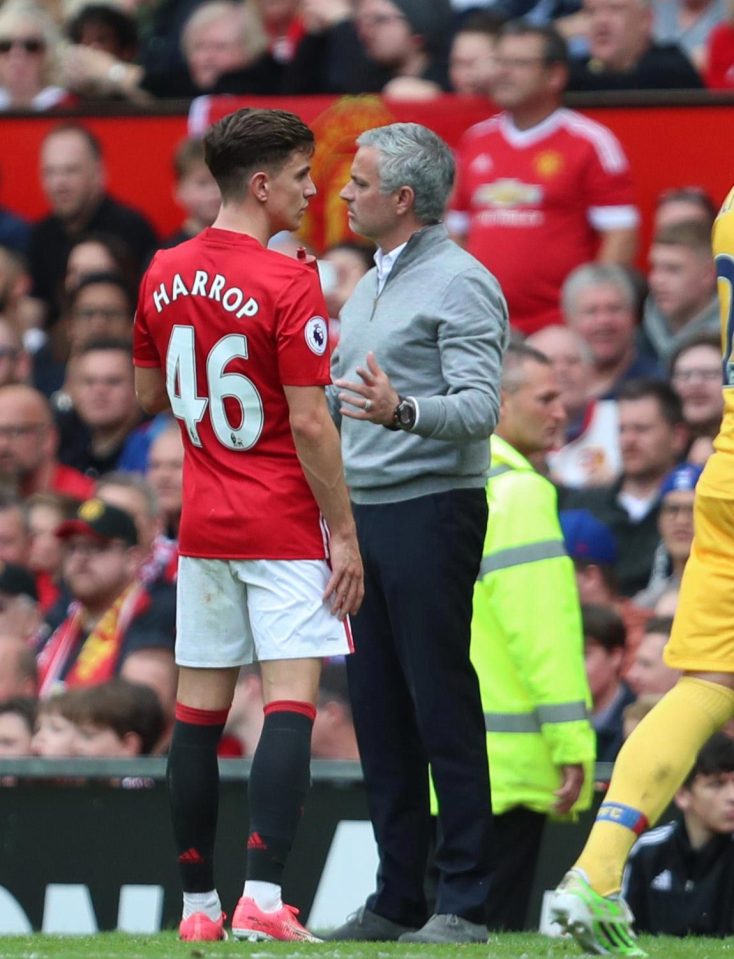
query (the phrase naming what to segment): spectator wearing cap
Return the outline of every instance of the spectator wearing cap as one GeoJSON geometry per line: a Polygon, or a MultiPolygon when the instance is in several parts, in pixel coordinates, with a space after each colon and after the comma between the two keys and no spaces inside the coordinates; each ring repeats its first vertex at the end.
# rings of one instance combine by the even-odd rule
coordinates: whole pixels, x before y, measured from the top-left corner
{"type": "Polygon", "coordinates": [[[90,499],[81,504],[74,518],[65,520],[56,531],[63,544],[62,572],[73,598],[70,608],[59,615],[49,614],[48,621],[53,631],[39,651],[40,690],[42,697],[62,683],[69,687],[92,685],[106,681],[118,674],[124,658],[134,650],[164,648],[172,657],[175,632],[175,594],[157,594],[154,604],[150,593],[137,576],[142,558],[135,522],[130,514],[99,499],[90,499]]]}
{"type": "Polygon", "coordinates": [[[450,38],[453,16],[449,0],[431,0],[430,4],[422,0],[358,0],[356,10],[356,23],[358,34],[369,58],[385,69],[383,95],[404,99],[422,99],[429,98],[449,89],[448,66],[448,42],[450,38]]]}
{"type": "Polygon", "coordinates": [[[667,474],[660,488],[660,502],[658,518],[658,527],[661,541],[656,554],[650,581],[645,589],[636,595],[635,601],[638,605],[653,609],[661,596],[670,589],[678,590],[683,572],[690,553],[693,539],[693,508],[695,487],[702,472],[702,467],[689,463],[681,463],[667,474]]]}
{"type": "Polygon", "coordinates": [[[623,716],[625,708],[635,699],[635,695],[621,677],[625,651],[626,633],[624,623],[620,615],[610,607],[593,604],[582,605],[586,672],[592,696],[593,708],[591,721],[596,734],[598,762],[614,762],[623,741],[623,716]]]}
{"type": "Polygon", "coordinates": [[[566,550],[574,564],[579,595],[582,606],[591,604],[605,607],[618,614],[624,623],[626,638],[625,670],[631,662],[633,653],[642,638],[646,622],[652,616],[651,612],[638,606],[630,599],[620,594],[616,570],[618,555],[617,544],[612,530],[585,508],[560,511],[560,520],[566,550]]]}
{"type": "Polygon", "coordinates": [[[33,573],[25,567],[10,563],[0,564],[0,637],[16,637],[26,643],[37,635],[42,624],[41,611],[38,600],[37,585],[33,573]]]}
{"type": "Polygon", "coordinates": [[[565,490],[561,496],[562,508],[589,510],[613,531],[617,543],[618,555],[616,569],[620,593],[632,597],[648,583],[652,569],[654,556],[659,541],[658,520],[660,486],[665,476],[681,458],[688,439],[688,432],[683,420],[680,399],[670,385],[662,381],[650,379],[629,380],[620,390],[618,397],[620,445],[622,468],[620,476],[612,484],[585,489],[565,490]]]}

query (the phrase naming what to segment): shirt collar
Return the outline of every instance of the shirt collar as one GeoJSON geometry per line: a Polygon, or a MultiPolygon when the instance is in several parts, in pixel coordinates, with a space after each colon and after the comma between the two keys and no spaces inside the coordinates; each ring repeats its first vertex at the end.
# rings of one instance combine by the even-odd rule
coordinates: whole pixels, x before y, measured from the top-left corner
{"type": "Polygon", "coordinates": [[[374,259],[377,271],[378,293],[382,290],[389,275],[393,268],[398,257],[407,245],[407,241],[385,254],[379,246],[374,255],[374,259]]]}

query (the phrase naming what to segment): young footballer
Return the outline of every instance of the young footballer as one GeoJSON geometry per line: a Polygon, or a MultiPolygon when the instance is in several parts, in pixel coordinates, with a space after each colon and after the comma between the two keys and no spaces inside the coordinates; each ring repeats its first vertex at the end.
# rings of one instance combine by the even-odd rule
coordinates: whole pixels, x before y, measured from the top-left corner
{"type": "Polygon", "coordinates": [[[296,231],[315,189],[309,170],[314,144],[312,132],[294,115],[284,111],[243,109],[221,119],[205,136],[205,158],[223,196],[215,224],[179,247],[158,252],[142,282],[135,325],[136,388],[142,407],[153,413],[170,406],[180,425],[185,448],[183,505],[180,527],[176,658],[180,669],[176,721],[169,758],[168,781],[184,900],[180,936],[187,941],[225,939],[224,916],[214,882],[213,855],[217,814],[218,771],[216,753],[241,665],[258,660],[262,674],[265,720],[250,774],[246,882],[232,920],[233,935],[240,939],[313,940],[281,897],[281,878],[308,788],[311,734],[322,658],[351,652],[348,615],[357,611],[363,594],[362,566],[343,473],[338,434],[327,409],[323,388],[330,382],[327,313],[314,267],[266,249],[269,237],[280,230],[296,231]]]}

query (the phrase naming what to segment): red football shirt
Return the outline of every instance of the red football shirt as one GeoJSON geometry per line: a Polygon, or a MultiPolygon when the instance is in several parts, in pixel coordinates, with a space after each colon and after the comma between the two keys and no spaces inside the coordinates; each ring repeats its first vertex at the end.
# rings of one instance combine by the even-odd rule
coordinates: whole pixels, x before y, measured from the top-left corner
{"type": "Polygon", "coordinates": [[[519,131],[505,112],[470,128],[461,140],[457,165],[457,188],[448,222],[453,232],[468,235],[467,249],[498,278],[508,303],[511,324],[526,334],[562,320],[559,305],[560,287],[571,269],[596,257],[599,231],[632,227],[638,222],[627,159],[616,137],[606,127],[563,107],[529,130],[519,131]]]}
{"type": "Polygon", "coordinates": [[[325,558],[326,544],[321,516],[296,454],[283,386],[323,386],[331,382],[326,308],[314,268],[263,247],[252,236],[210,228],[184,244],[157,253],[142,281],[134,327],[134,363],[142,367],[161,367],[174,414],[179,419],[185,448],[182,514],[178,538],[182,555],[217,558],[306,559],[325,558]]]}

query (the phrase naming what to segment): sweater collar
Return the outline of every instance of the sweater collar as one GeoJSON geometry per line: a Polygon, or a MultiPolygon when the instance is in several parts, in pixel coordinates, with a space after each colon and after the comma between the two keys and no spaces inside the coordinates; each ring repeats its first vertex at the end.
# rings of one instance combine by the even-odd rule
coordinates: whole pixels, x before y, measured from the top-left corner
{"type": "Polygon", "coordinates": [[[439,242],[448,238],[448,232],[444,222],[427,225],[412,234],[404,246],[391,269],[388,281],[424,254],[428,250],[439,242]]]}

